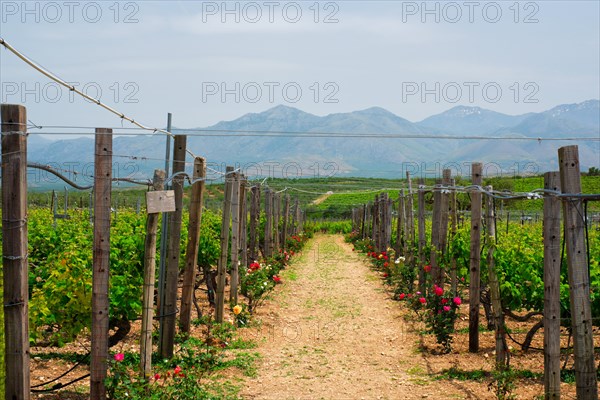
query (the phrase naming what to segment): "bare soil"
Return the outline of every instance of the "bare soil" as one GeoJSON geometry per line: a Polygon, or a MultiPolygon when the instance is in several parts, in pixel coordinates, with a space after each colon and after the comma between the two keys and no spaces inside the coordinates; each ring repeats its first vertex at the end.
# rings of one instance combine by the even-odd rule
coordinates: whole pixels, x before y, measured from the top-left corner
{"type": "MultiPolygon", "coordinates": [[[[263,355],[256,378],[245,378],[243,397],[249,399],[441,399],[461,398],[476,399],[496,399],[496,394],[488,386],[494,381],[489,374],[480,380],[440,379],[440,374],[452,367],[463,371],[494,370],[494,332],[481,332],[479,354],[468,353],[468,306],[464,305],[456,329],[453,350],[450,354],[441,354],[433,336],[424,333],[425,327],[403,303],[395,301],[382,282],[379,272],[373,271],[365,257],[352,251],[352,246],[344,242],[342,236],[317,235],[284,274],[285,285],[254,316],[262,325],[246,333],[259,340],[258,352],[263,355]]],[[[537,350],[521,351],[518,344],[510,342],[512,367],[543,373],[543,352],[537,350]]],[[[513,393],[517,399],[534,399],[543,394],[543,380],[536,379],[516,379],[513,393]]],[[[521,343],[529,329],[538,320],[534,319],[525,323],[508,321],[515,339],[521,343]]],[[[561,388],[563,399],[576,398],[574,384],[564,383],[561,388]]],[[[533,347],[543,348],[543,330],[539,330],[532,343],[533,347]]],[[[568,339],[565,333],[563,348],[568,339]]],[[[483,313],[480,320],[485,323],[483,313]]]]}

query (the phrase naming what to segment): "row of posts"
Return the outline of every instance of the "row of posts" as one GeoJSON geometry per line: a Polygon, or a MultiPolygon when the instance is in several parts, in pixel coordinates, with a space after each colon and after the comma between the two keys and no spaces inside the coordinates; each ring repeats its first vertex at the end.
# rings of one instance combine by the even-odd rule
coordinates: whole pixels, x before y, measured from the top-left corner
{"type": "MultiPolygon", "coordinates": [[[[563,197],[544,195],[543,218],[544,262],[544,364],[545,398],[560,399],[560,302],[561,220],[564,227],[570,296],[571,321],[573,334],[577,399],[598,399],[598,392],[593,340],[589,272],[590,261],[587,257],[585,231],[587,220],[584,209],[584,200],[578,195],[582,193],[578,146],[566,146],[558,150],[560,171],[545,173],[544,184],[546,190],[562,193],[563,197]]],[[[456,260],[448,259],[449,272],[441,261],[445,259],[448,245],[457,231],[457,211],[456,192],[450,170],[444,170],[442,179],[433,187],[433,211],[430,243],[431,251],[428,258],[424,250],[427,243],[425,231],[425,190],[422,180],[416,193],[418,197],[416,235],[412,202],[413,194],[410,176],[407,172],[408,194],[401,191],[398,200],[395,251],[405,256],[407,265],[418,268],[418,285],[421,292],[426,290],[423,266],[429,263],[434,285],[443,286],[449,274],[452,294],[457,292],[456,260]]],[[[470,191],[471,215],[469,277],[469,352],[479,352],[479,328],[481,285],[481,255],[486,254],[487,273],[496,337],[496,364],[499,369],[507,368],[509,355],[506,340],[503,306],[500,295],[500,286],[494,263],[496,218],[492,196],[486,195],[485,216],[483,212],[482,163],[472,163],[471,184],[478,188],[470,191]],[[487,254],[481,251],[481,238],[485,228],[487,254]]],[[[352,211],[353,231],[362,238],[372,240],[376,251],[386,251],[391,244],[392,202],[386,193],[378,194],[373,203],[361,206],[352,211]]],[[[485,190],[489,193],[494,188],[487,186],[485,190]]]]}
{"type": "MultiPolygon", "coordinates": [[[[3,273],[5,348],[5,399],[30,399],[30,363],[28,309],[27,204],[27,123],[26,110],[24,106],[1,104],[0,109],[2,140],[2,261],[3,273]]],[[[173,152],[173,166],[172,185],[175,195],[175,212],[163,213],[163,225],[161,237],[161,264],[158,289],[159,351],[162,358],[172,357],[178,313],[180,332],[189,333],[195,283],[206,171],[205,159],[198,157],[194,159],[189,215],[188,240],[183,276],[183,287],[180,308],[177,309],[177,289],[180,272],[180,243],[183,209],[183,193],[186,147],[186,136],[175,136],[173,152]]],[[[217,270],[218,277],[216,319],[222,322],[228,247],[231,234],[231,300],[236,301],[239,282],[238,265],[246,265],[249,259],[258,259],[261,252],[266,258],[284,248],[288,235],[299,234],[303,220],[303,214],[296,200],[292,207],[288,194],[284,195],[282,211],[280,193],[265,190],[265,215],[268,220],[265,227],[264,245],[259,244],[260,214],[260,186],[251,188],[249,229],[246,203],[248,184],[245,178],[228,168],[221,240],[222,251],[217,270]]],[[[110,244],[113,138],[111,129],[97,128],[96,132],[93,201],[93,262],[90,385],[90,399],[106,399],[105,381],[107,374],[109,316],[110,244]]],[[[152,322],[154,318],[154,300],[157,240],[159,213],[148,214],[144,261],[144,279],[140,354],[142,375],[147,378],[151,370],[152,338],[152,322]]],[[[167,171],[157,170],[154,175],[153,189],[159,191],[166,187],[168,164],[167,171]]]]}

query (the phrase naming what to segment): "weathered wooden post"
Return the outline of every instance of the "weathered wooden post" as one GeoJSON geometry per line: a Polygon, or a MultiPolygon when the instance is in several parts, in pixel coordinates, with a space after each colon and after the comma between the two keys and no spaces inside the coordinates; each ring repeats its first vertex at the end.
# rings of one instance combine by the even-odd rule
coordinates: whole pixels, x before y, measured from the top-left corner
{"type": "Polygon", "coordinates": [[[284,199],[283,222],[282,236],[281,240],[283,249],[286,250],[287,244],[287,239],[289,236],[289,224],[290,202],[290,198],[289,194],[286,193],[284,199]]]}
{"type": "Polygon", "coordinates": [[[230,295],[229,300],[232,304],[237,305],[238,301],[239,271],[239,267],[238,263],[239,259],[240,225],[240,174],[235,172],[232,176],[233,180],[231,198],[231,217],[232,221],[231,228],[231,247],[230,290],[230,295]]]}
{"type": "Polygon", "coordinates": [[[250,228],[249,255],[250,261],[258,260],[258,235],[260,212],[260,186],[253,186],[251,189],[251,196],[250,219],[250,228]]]}
{"type": "MultiPolygon", "coordinates": [[[[140,342],[140,367],[143,379],[148,379],[151,374],[151,368],[153,315],[155,275],[156,257],[156,248],[157,236],[159,213],[149,213],[153,210],[149,210],[146,225],[147,231],[145,240],[144,261],[144,281],[143,294],[142,317],[142,324],[140,342]]],[[[164,188],[164,183],[166,176],[165,171],[161,170],[154,170],[153,189],[161,192],[164,188]]]]}
{"type": "MultiPolygon", "coordinates": [[[[405,216],[407,220],[407,226],[408,230],[407,235],[407,248],[406,261],[405,259],[406,264],[412,268],[414,268],[414,246],[415,236],[414,221],[413,204],[413,200],[412,181],[410,176],[410,172],[407,171],[406,174],[408,189],[408,194],[406,204],[406,209],[405,216]]],[[[412,281],[410,287],[412,290],[412,281]]]]}
{"type": "Polygon", "coordinates": [[[95,196],[94,225],[93,273],[92,302],[92,329],[91,336],[90,395],[92,400],[106,399],[106,392],[105,381],[107,373],[109,315],[109,274],[110,240],[111,198],[112,172],[112,130],[97,128],[95,140],[94,191],[95,196]]]}
{"type": "MultiPolygon", "coordinates": [[[[1,104],[0,109],[1,118],[2,182],[2,252],[4,315],[4,335],[5,369],[5,399],[30,399],[30,368],[28,304],[28,268],[27,253],[28,249],[27,226],[27,127],[26,107],[19,105],[1,104]]],[[[94,373],[94,377],[98,377],[98,368],[94,373]]]]}
{"type": "MultiPolygon", "coordinates": [[[[544,263],[544,374],[545,399],[560,399],[560,278],[561,256],[561,202],[557,197],[546,195],[544,199],[543,217],[544,263]]],[[[560,172],[546,172],[544,176],[544,189],[560,192],[560,172]]]]}
{"type": "Polygon", "coordinates": [[[185,169],[186,143],[186,135],[176,135],[174,141],[172,170],[174,176],[172,180],[175,197],[175,210],[169,221],[169,233],[165,277],[164,314],[160,316],[161,329],[160,329],[159,352],[162,358],[170,358],[173,354],[176,325],[178,280],[179,274],[180,244],[180,239],[182,223],[183,207],[183,192],[184,178],[181,174],[176,176],[174,174],[183,173],[185,169]]]}
{"type": "Polygon", "coordinates": [[[248,187],[247,178],[242,174],[240,184],[240,223],[239,227],[240,249],[240,263],[243,268],[247,268],[248,264],[248,235],[247,222],[248,218],[247,201],[247,185],[248,187]]]}
{"type": "Polygon", "coordinates": [[[280,193],[276,192],[272,192],[273,196],[272,201],[273,199],[273,208],[272,206],[273,212],[273,248],[275,253],[279,253],[280,249],[280,231],[279,227],[280,219],[281,197],[280,193]]]}
{"type": "MultiPolygon", "coordinates": [[[[577,399],[598,399],[596,368],[594,361],[594,351],[590,297],[589,264],[587,257],[585,235],[586,216],[583,209],[583,200],[575,198],[566,198],[563,202],[563,216],[565,228],[565,239],[568,267],[568,273],[570,292],[571,317],[574,342],[574,350],[577,399]]],[[[578,145],[561,147],[558,151],[560,171],[560,182],[562,192],[566,194],[579,195],[582,191],[581,184],[578,145]]]]}
{"type": "Polygon", "coordinates": [[[271,192],[268,188],[265,191],[265,200],[264,204],[265,210],[264,250],[264,258],[271,258],[273,251],[273,243],[272,239],[273,233],[273,224],[272,203],[273,197],[271,192]]]}
{"type": "Polygon", "coordinates": [[[442,215],[442,192],[441,183],[439,180],[434,189],[433,196],[434,200],[432,221],[431,238],[431,246],[430,259],[432,282],[439,285],[439,277],[441,274],[439,261],[441,258],[440,235],[442,215]]]}
{"type": "MultiPolygon", "coordinates": [[[[450,241],[452,242],[456,235],[458,230],[457,223],[457,195],[455,187],[455,180],[451,178],[451,185],[452,187],[450,195],[450,223],[451,227],[450,234],[450,241]]],[[[450,273],[451,281],[451,292],[453,296],[456,296],[457,292],[458,281],[457,276],[457,265],[456,260],[453,256],[450,261],[451,263],[451,269],[450,273]]]]}
{"type": "Polygon", "coordinates": [[[206,163],[204,158],[200,157],[196,157],[194,162],[189,210],[188,243],[187,241],[185,267],[183,274],[183,281],[180,316],[180,328],[183,333],[189,333],[190,329],[193,300],[197,270],[197,264],[199,247],[203,202],[204,204],[204,195],[206,171],[206,163]]]}
{"type": "Polygon", "coordinates": [[[220,239],[221,251],[217,269],[217,284],[215,304],[215,320],[218,324],[223,322],[224,312],[225,292],[229,243],[229,238],[231,211],[231,207],[233,184],[233,167],[227,165],[225,178],[224,201],[220,239]]]}
{"type": "Polygon", "coordinates": [[[426,261],[425,248],[427,244],[426,240],[425,219],[425,196],[424,183],[423,178],[419,179],[418,200],[418,251],[420,264],[418,267],[418,282],[419,290],[424,294],[426,289],[425,282],[424,268],[426,261]]]}
{"type": "MultiPolygon", "coordinates": [[[[486,196],[486,214],[487,236],[486,242],[488,246],[487,262],[488,270],[488,281],[490,289],[490,295],[494,317],[495,335],[496,368],[503,370],[508,368],[508,360],[509,356],[506,341],[506,334],[504,320],[504,314],[501,302],[499,280],[496,272],[495,265],[494,254],[496,246],[495,227],[495,216],[492,196],[486,196]]],[[[493,191],[492,185],[485,188],[489,192],[493,191]]]]}
{"type": "MultiPolygon", "coordinates": [[[[479,351],[479,321],[480,299],[480,265],[481,257],[480,252],[481,230],[482,202],[482,195],[479,189],[475,189],[471,191],[471,226],[470,267],[469,304],[469,351],[475,353],[479,351]]],[[[483,181],[482,174],[482,164],[477,162],[472,164],[472,171],[471,173],[472,185],[481,186],[483,181]]]]}

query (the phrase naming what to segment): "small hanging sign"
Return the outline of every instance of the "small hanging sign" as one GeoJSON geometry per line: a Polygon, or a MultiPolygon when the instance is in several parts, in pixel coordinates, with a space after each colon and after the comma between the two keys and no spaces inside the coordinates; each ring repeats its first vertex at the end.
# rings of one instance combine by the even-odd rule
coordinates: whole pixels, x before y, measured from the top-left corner
{"type": "Polygon", "coordinates": [[[146,193],[147,209],[148,214],[164,212],[172,212],[176,210],[175,201],[175,195],[173,190],[169,190],[167,191],[151,191],[146,193]]]}

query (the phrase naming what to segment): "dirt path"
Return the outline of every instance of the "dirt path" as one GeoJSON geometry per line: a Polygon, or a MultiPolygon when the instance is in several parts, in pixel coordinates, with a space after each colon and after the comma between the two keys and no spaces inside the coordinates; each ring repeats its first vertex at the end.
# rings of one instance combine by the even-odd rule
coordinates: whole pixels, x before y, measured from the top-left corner
{"type": "Polygon", "coordinates": [[[285,286],[256,314],[263,326],[255,333],[260,342],[258,350],[263,357],[258,368],[258,377],[246,379],[242,395],[246,399],[385,399],[464,398],[464,393],[448,385],[441,386],[427,376],[425,363],[417,350],[418,336],[410,332],[401,318],[398,305],[388,298],[375,272],[371,271],[361,256],[353,253],[350,245],[346,244],[341,236],[318,235],[309,243],[303,254],[284,272],[285,286]]]}

